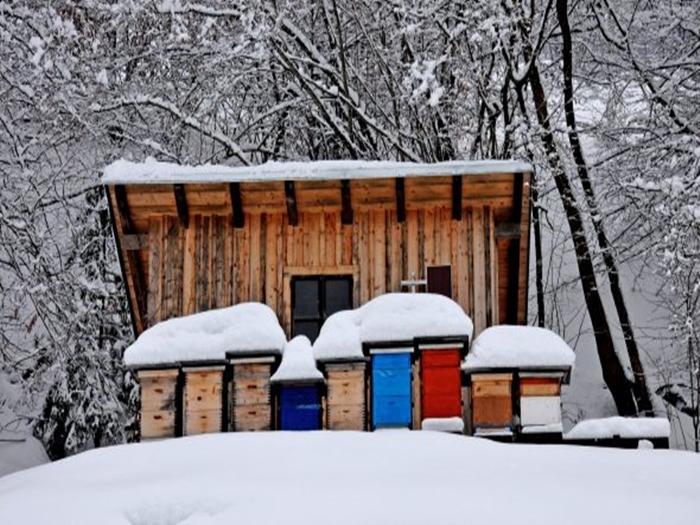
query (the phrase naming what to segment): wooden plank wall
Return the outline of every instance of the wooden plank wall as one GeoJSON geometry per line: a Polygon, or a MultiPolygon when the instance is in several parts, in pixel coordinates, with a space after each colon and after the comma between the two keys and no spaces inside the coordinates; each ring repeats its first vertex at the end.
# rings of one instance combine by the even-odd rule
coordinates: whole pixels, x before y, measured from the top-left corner
{"type": "Polygon", "coordinates": [[[453,298],[472,316],[477,332],[489,325],[498,323],[504,309],[498,305],[506,300],[508,272],[500,271],[507,261],[501,242],[496,240],[493,208],[486,206],[464,207],[462,221],[452,220],[450,207],[407,209],[405,222],[398,223],[394,209],[355,209],[353,225],[342,225],[339,212],[300,212],[298,226],[289,226],[286,213],[247,213],[243,228],[234,228],[230,215],[193,215],[187,229],[181,227],[175,215],[152,215],[148,224],[147,273],[147,327],[167,318],[226,306],[244,301],[263,301],[276,311],[286,329],[290,326],[290,280],[294,275],[323,274],[351,274],[354,278],[354,304],[359,305],[380,294],[401,291],[400,280],[426,276],[426,266],[451,265],[453,298]]]}

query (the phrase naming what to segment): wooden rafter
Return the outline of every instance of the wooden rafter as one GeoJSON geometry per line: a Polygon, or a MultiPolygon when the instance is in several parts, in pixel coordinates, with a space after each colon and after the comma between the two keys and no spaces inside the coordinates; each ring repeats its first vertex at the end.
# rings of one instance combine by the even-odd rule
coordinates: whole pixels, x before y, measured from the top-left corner
{"type": "Polygon", "coordinates": [[[232,208],[233,224],[235,228],[240,228],[244,227],[245,221],[241,195],[240,184],[237,182],[229,183],[229,192],[232,208]]]}
{"type": "Polygon", "coordinates": [[[351,198],[350,181],[344,178],[341,182],[341,221],[343,225],[352,225],[353,221],[353,211],[351,202],[351,198]]]}
{"type": "Polygon", "coordinates": [[[184,184],[174,184],[173,187],[177,211],[180,224],[183,228],[187,228],[189,224],[189,219],[188,206],[185,191],[184,184]]]}
{"type": "Polygon", "coordinates": [[[298,217],[296,196],[295,187],[294,181],[285,181],[284,185],[285,191],[285,198],[287,210],[288,220],[289,225],[294,226],[298,226],[298,217]]]}
{"type": "Polygon", "coordinates": [[[461,175],[456,175],[452,177],[452,220],[462,220],[462,189],[463,183],[461,175]]]}
{"type": "Polygon", "coordinates": [[[397,220],[400,224],[406,220],[406,210],[405,187],[405,182],[403,178],[396,178],[395,182],[396,204],[397,220]]]}
{"type": "Polygon", "coordinates": [[[144,322],[146,311],[146,291],[140,259],[137,251],[129,249],[122,244],[122,238],[133,234],[133,227],[129,211],[125,187],[121,185],[116,185],[108,193],[108,202],[112,220],[113,228],[120,264],[127,286],[127,295],[133,330],[137,336],[144,330],[144,322]]]}

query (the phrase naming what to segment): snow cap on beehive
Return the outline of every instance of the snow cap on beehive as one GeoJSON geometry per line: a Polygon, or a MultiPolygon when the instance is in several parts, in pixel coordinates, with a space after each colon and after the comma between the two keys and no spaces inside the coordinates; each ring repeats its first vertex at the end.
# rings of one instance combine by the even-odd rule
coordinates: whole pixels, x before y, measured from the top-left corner
{"type": "Polygon", "coordinates": [[[315,382],[324,380],[323,374],[317,368],[310,341],[306,336],[301,335],[295,337],[284,346],[283,354],[281,363],[278,369],[271,377],[271,382],[304,382],[311,381],[315,382]]]}
{"type": "Polygon", "coordinates": [[[568,344],[558,335],[550,330],[544,328],[528,326],[500,325],[487,328],[478,335],[474,341],[469,352],[462,365],[462,369],[469,372],[494,369],[507,368],[534,370],[560,370],[567,371],[574,367],[575,354],[568,344]]]}
{"type": "Polygon", "coordinates": [[[427,293],[389,293],[377,297],[357,309],[338,312],[330,316],[325,322],[313,347],[316,359],[321,361],[362,358],[363,354],[362,344],[368,342],[397,341],[411,341],[417,337],[430,337],[473,336],[473,323],[457,303],[445,296],[427,293]]]}
{"type": "Polygon", "coordinates": [[[182,362],[225,360],[227,353],[261,353],[280,354],[286,341],[285,335],[274,312],[266,305],[259,303],[241,303],[230,307],[213,310],[163,321],[144,331],[132,345],[125,350],[124,361],[127,366],[138,367],[172,364],[182,362]]]}

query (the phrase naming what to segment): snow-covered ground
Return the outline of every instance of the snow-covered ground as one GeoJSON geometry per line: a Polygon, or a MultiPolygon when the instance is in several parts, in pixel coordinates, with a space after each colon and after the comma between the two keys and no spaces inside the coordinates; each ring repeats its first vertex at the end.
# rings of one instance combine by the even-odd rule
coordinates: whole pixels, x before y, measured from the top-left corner
{"type": "Polygon", "coordinates": [[[394,431],[375,432],[247,433],[218,434],[107,448],[83,453],[68,459],[0,478],[0,523],[15,524],[187,525],[204,524],[443,524],[488,523],[492,525],[518,523],[557,524],[696,524],[700,513],[700,455],[676,451],[598,449],[570,446],[505,445],[474,438],[431,432],[394,431]]]}

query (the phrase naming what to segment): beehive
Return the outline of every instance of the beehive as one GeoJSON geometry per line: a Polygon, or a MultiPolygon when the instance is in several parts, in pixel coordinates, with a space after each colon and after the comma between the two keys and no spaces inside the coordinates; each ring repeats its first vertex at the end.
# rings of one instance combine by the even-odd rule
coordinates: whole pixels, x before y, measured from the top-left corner
{"type": "Polygon", "coordinates": [[[420,381],[421,391],[421,419],[432,419],[462,417],[462,396],[460,363],[465,351],[465,341],[447,343],[419,343],[417,347],[419,352],[421,375],[420,381]]]}
{"type": "Polygon", "coordinates": [[[178,384],[179,369],[162,369],[160,370],[141,370],[137,372],[141,390],[140,434],[142,440],[172,437],[177,435],[177,418],[178,384]]]}
{"type": "Polygon", "coordinates": [[[400,348],[390,350],[372,351],[371,395],[372,405],[372,429],[383,428],[410,428],[414,420],[413,409],[412,372],[412,347],[404,349],[400,348]]]}
{"type": "Polygon", "coordinates": [[[184,375],[183,412],[183,423],[184,435],[193,435],[207,433],[218,432],[222,431],[223,394],[222,396],[224,366],[198,366],[183,368],[184,375]]]}
{"type": "Polygon", "coordinates": [[[520,406],[520,422],[523,429],[530,427],[534,429],[548,427],[550,431],[555,427],[561,424],[561,374],[527,373],[521,373],[519,378],[520,406]]]}
{"type": "Polygon", "coordinates": [[[331,430],[366,430],[366,364],[363,360],[354,362],[326,363],[325,368],[327,383],[327,396],[326,427],[331,430]]]}
{"type": "Polygon", "coordinates": [[[471,375],[472,424],[473,431],[496,429],[512,430],[513,424],[512,373],[480,373],[471,375]]]}
{"type": "Polygon", "coordinates": [[[270,379],[275,361],[275,357],[261,357],[259,358],[245,358],[228,360],[232,368],[232,373],[230,387],[230,430],[239,431],[264,431],[273,429],[272,418],[272,403],[270,379]]]}

